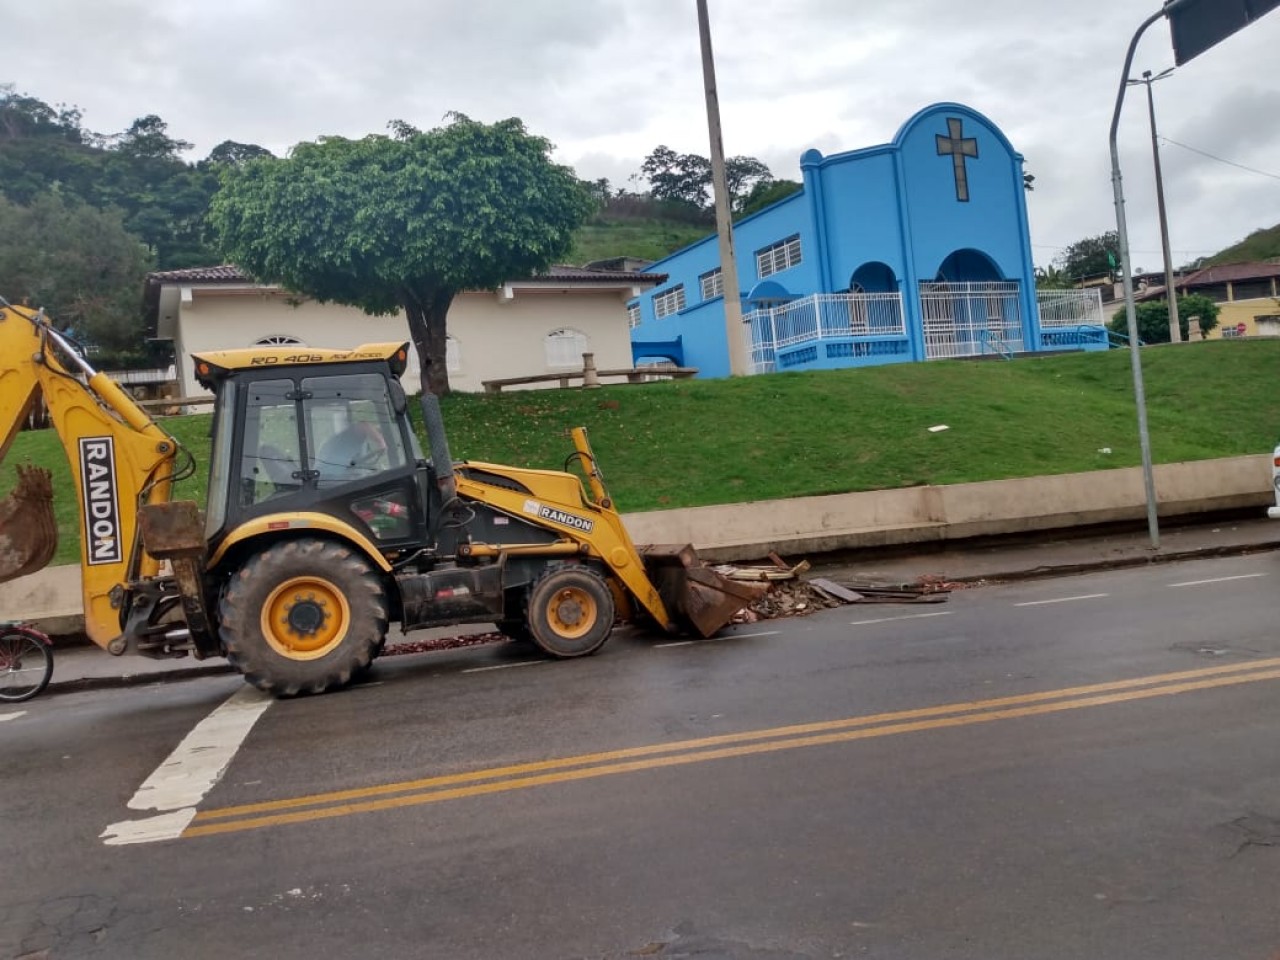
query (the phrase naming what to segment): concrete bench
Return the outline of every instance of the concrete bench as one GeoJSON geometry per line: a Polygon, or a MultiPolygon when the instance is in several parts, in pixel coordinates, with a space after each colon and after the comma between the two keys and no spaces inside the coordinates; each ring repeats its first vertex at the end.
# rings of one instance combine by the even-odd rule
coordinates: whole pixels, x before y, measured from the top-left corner
{"type": "Polygon", "coordinates": [[[212,395],[203,395],[194,397],[174,397],[139,400],[133,401],[142,409],[150,411],[193,406],[209,406],[213,404],[216,398],[212,395]]]}
{"type": "MultiPolygon", "coordinates": [[[[626,383],[638,383],[655,378],[665,378],[681,379],[693,377],[698,373],[698,368],[680,367],[640,367],[597,370],[593,372],[596,378],[625,378],[626,383]]],[[[486,380],[481,382],[486,393],[500,393],[504,387],[557,382],[560,388],[569,388],[576,381],[583,381],[587,372],[580,370],[537,375],[486,380]]]]}

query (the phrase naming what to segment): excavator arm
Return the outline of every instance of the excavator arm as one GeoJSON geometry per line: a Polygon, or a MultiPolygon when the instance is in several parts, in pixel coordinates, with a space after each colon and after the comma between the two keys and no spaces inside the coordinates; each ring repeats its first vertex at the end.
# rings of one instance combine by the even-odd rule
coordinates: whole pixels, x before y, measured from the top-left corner
{"type": "MultiPolygon", "coordinates": [[[[93,369],[41,312],[0,302],[0,463],[4,459],[22,423],[38,397],[42,396],[69,463],[80,519],[82,577],[86,632],[97,645],[122,653],[122,616],[130,583],[158,575],[159,563],[143,551],[139,535],[139,514],[142,506],[169,500],[180,446],[157,426],[123,389],[106,375],[93,369]]],[[[32,572],[51,558],[53,544],[32,541],[10,563],[21,571],[13,576],[32,572]]],[[[0,515],[0,543],[5,542],[4,517],[0,515]]],[[[13,535],[9,541],[28,538],[13,535]]]]}

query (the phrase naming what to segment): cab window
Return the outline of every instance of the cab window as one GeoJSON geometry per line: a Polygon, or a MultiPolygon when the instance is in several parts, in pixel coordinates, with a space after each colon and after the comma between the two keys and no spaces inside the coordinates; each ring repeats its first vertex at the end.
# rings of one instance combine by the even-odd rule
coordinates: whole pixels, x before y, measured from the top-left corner
{"type": "Polygon", "coordinates": [[[241,506],[251,506],[301,489],[303,481],[295,388],[292,380],[264,380],[250,383],[247,387],[244,439],[239,471],[241,506]]]}
{"type": "Polygon", "coordinates": [[[349,375],[307,378],[302,381],[303,411],[307,440],[307,456],[320,490],[369,477],[404,466],[408,460],[403,438],[399,429],[385,378],[378,374],[353,374],[349,375]]]}

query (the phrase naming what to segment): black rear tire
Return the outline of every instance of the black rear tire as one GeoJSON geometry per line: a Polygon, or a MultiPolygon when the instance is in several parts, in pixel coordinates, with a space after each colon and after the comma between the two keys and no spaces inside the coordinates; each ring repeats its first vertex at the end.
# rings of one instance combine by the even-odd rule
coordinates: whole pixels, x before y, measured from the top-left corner
{"type": "Polygon", "coordinates": [[[588,655],[597,651],[609,637],[615,621],[615,607],[612,593],[600,575],[585,566],[565,566],[546,572],[533,586],[528,600],[528,626],[534,642],[546,653],[555,658],[570,658],[588,655]]]}
{"type": "Polygon", "coordinates": [[[281,697],[321,692],[341,687],[366,670],[385,641],[388,613],[382,584],[363,557],[346,545],[315,538],[279,542],[251,556],[232,577],[220,603],[221,639],[228,659],[254,687],[281,697]]]}

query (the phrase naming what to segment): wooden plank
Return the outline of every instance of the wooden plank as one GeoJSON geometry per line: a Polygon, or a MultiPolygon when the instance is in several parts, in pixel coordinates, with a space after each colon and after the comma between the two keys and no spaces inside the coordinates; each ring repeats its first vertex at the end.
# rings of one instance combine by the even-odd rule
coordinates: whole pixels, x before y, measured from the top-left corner
{"type": "Polygon", "coordinates": [[[863,595],[825,578],[811,578],[807,582],[823,593],[834,598],[850,603],[858,602],[864,599],[863,595]]]}

